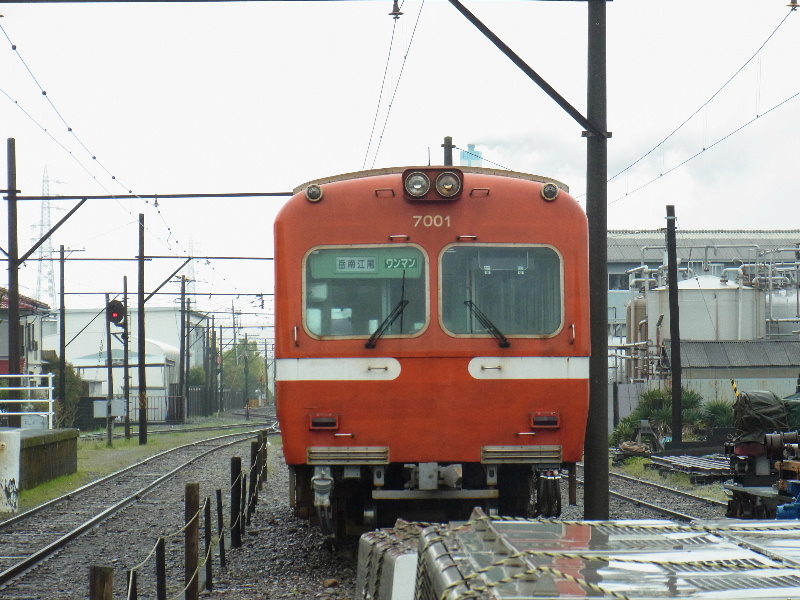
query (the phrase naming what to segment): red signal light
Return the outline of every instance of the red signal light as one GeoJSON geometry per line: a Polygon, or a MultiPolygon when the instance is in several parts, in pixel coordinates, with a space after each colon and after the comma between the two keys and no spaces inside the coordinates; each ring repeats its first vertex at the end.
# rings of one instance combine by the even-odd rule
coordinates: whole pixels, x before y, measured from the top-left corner
{"type": "Polygon", "coordinates": [[[108,302],[106,311],[108,321],[116,325],[121,326],[123,325],[125,319],[126,313],[124,304],[118,300],[112,300],[108,302]]]}

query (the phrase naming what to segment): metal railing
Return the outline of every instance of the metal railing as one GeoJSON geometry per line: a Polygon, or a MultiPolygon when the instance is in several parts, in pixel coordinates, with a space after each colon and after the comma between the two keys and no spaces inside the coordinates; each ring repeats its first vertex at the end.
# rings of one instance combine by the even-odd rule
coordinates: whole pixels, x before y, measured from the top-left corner
{"type": "Polygon", "coordinates": [[[48,421],[48,429],[54,429],[54,387],[53,382],[54,374],[49,373],[35,375],[27,374],[7,374],[0,376],[0,383],[4,380],[8,385],[16,380],[17,386],[7,385],[0,385],[0,394],[6,393],[11,397],[4,399],[0,399],[0,417],[14,416],[37,415],[47,417],[48,421]],[[47,411],[30,410],[17,412],[6,412],[2,407],[9,404],[44,404],[47,403],[47,411]],[[33,396],[41,394],[41,392],[46,392],[47,398],[38,398],[33,396]],[[47,385],[33,385],[34,380],[40,383],[46,380],[47,385]],[[32,396],[26,398],[21,396],[32,396]]]}

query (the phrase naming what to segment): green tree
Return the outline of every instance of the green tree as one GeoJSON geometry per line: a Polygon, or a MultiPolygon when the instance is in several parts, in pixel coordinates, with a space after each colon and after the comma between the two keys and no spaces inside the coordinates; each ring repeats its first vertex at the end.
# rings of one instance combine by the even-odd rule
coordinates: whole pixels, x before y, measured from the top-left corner
{"type": "MultiPolygon", "coordinates": [[[[88,394],[88,384],[82,380],[71,363],[66,363],[65,368],[66,383],[65,400],[57,400],[54,404],[55,410],[54,427],[59,428],[65,428],[74,427],[79,402],[81,397],[88,394]]],[[[60,377],[58,365],[58,360],[43,363],[43,371],[54,373],[53,384],[55,389],[53,396],[57,396],[60,386],[60,377]]]]}
{"type": "Polygon", "coordinates": [[[188,385],[194,387],[199,386],[204,387],[207,385],[207,381],[206,372],[203,366],[199,365],[190,368],[188,375],[188,385]]]}

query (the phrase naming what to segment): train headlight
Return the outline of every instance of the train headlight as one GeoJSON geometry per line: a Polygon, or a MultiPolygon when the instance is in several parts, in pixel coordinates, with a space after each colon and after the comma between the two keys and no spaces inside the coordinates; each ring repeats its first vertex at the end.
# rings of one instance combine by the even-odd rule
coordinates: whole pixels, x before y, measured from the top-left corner
{"type": "Polygon", "coordinates": [[[557,185],[553,183],[547,183],[541,187],[541,194],[544,200],[550,202],[554,201],[557,197],[560,191],[557,185]]]}
{"type": "Polygon", "coordinates": [[[308,186],[305,190],[305,194],[308,201],[314,203],[319,202],[323,196],[323,190],[319,185],[313,184],[308,186]]]}
{"type": "Polygon", "coordinates": [[[407,193],[412,197],[419,198],[425,195],[430,189],[431,183],[429,177],[424,173],[417,171],[411,173],[406,177],[404,185],[407,193]]]}
{"type": "Polygon", "coordinates": [[[454,196],[460,192],[461,186],[461,180],[455,173],[447,171],[440,174],[436,180],[436,190],[442,197],[449,198],[454,196]]]}

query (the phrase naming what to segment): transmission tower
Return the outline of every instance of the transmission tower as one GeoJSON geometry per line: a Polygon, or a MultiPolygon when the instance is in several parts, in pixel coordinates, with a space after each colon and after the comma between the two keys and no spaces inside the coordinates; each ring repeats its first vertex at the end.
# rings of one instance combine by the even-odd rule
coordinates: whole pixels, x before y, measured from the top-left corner
{"type": "MultiPolygon", "coordinates": [[[[55,283],[53,262],[53,249],[50,237],[37,249],[36,256],[39,260],[38,265],[36,293],[35,299],[48,304],[52,307],[56,304],[55,283]]],[[[43,237],[51,228],[50,212],[51,208],[50,201],[46,199],[42,201],[40,220],[38,227],[38,237],[33,241],[36,242],[43,237]]],[[[42,189],[42,197],[50,197],[50,183],[65,183],[49,179],[47,166],[44,166],[42,189]]]]}

